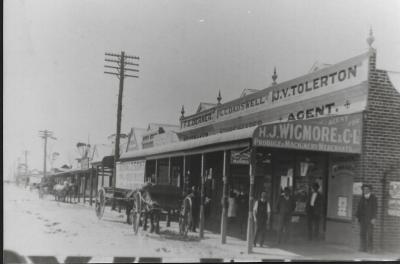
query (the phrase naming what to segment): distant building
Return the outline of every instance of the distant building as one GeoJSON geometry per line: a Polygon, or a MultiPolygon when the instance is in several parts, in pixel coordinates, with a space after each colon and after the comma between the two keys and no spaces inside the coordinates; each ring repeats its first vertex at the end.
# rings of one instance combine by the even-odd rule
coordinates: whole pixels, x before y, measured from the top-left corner
{"type": "Polygon", "coordinates": [[[175,125],[167,124],[149,123],[147,130],[143,133],[142,138],[142,147],[143,149],[175,142],[179,141],[178,137],[176,133],[179,129],[179,126],[175,125]]]}

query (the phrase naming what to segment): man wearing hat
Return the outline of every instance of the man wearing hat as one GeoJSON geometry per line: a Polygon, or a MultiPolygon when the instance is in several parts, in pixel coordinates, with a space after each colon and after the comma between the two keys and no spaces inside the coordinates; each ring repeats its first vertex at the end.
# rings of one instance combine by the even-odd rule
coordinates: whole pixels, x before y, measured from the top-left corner
{"type": "Polygon", "coordinates": [[[371,193],[372,189],[372,186],[368,184],[362,184],[362,196],[358,205],[356,216],[360,224],[360,236],[361,244],[360,251],[367,252],[372,252],[373,246],[373,228],[375,224],[376,220],[377,210],[377,199],[375,195],[371,193]]]}

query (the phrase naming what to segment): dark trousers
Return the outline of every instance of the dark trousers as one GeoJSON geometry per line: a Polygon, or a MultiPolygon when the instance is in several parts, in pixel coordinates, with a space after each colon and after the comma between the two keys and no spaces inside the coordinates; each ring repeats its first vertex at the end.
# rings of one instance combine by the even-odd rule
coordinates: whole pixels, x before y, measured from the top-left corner
{"type": "Polygon", "coordinates": [[[360,238],[361,246],[360,250],[366,252],[372,252],[373,246],[373,225],[370,223],[360,223],[360,238]]]}
{"type": "Polygon", "coordinates": [[[267,225],[266,224],[266,220],[258,220],[256,223],[255,230],[254,241],[254,245],[256,245],[256,243],[259,237],[261,237],[260,242],[260,246],[262,246],[264,242],[266,230],[267,225]]]}
{"type": "Polygon", "coordinates": [[[319,237],[319,229],[320,217],[317,215],[309,215],[308,218],[308,239],[311,240],[316,239],[316,241],[319,237]]]}
{"type": "Polygon", "coordinates": [[[287,241],[289,237],[289,231],[290,225],[291,215],[281,215],[278,217],[279,223],[278,221],[277,243],[286,242],[288,242],[287,241]]]}
{"type": "Polygon", "coordinates": [[[196,228],[198,227],[199,221],[199,214],[197,210],[199,210],[199,208],[195,208],[192,210],[196,210],[196,213],[193,213],[192,220],[191,224],[190,229],[192,232],[196,232],[196,228]]]}

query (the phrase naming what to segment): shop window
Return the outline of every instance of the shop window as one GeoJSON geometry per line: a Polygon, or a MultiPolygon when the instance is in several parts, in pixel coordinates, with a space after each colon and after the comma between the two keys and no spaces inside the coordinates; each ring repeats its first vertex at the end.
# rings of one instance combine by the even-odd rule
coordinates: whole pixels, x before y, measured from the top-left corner
{"type": "MultiPolygon", "coordinates": [[[[294,193],[293,193],[295,201],[295,212],[301,214],[305,213],[307,203],[309,195],[311,191],[311,187],[314,183],[318,183],[319,187],[319,193],[324,194],[324,180],[326,172],[326,155],[299,155],[297,159],[297,165],[298,173],[296,173],[294,193]]],[[[326,195],[321,195],[323,197],[326,195]]]]}

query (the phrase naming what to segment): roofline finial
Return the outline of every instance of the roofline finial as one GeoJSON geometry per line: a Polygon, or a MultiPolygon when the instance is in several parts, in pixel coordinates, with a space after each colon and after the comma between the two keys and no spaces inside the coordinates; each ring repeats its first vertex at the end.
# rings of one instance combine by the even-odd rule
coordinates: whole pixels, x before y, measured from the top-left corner
{"type": "Polygon", "coordinates": [[[185,105],[182,105],[181,112],[181,119],[184,118],[185,111],[184,106],[185,105]]]}
{"type": "Polygon", "coordinates": [[[272,77],[272,81],[273,79],[272,85],[276,85],[278,83],[276,82],[278,75],[276,73],[276,68],[274,65],[274,71],[272,77]]]}
{"type": "Polygon", "coordinates": [[[372,46],[373,41],[374,43],[375,37],[373,36],[373,32],[372,27],[371,25],[369,32],[369,35],[366,41],[367,41],[368,45],[369,45],[369,49],[371,50],[375,49],[372,46]]]}
{"type": "Polygon", "coordinates": [[[221,103],[222,98],[221,93],[219,89],[217,100],[218,100],[218,104],[222,104],[221,103]]]}

